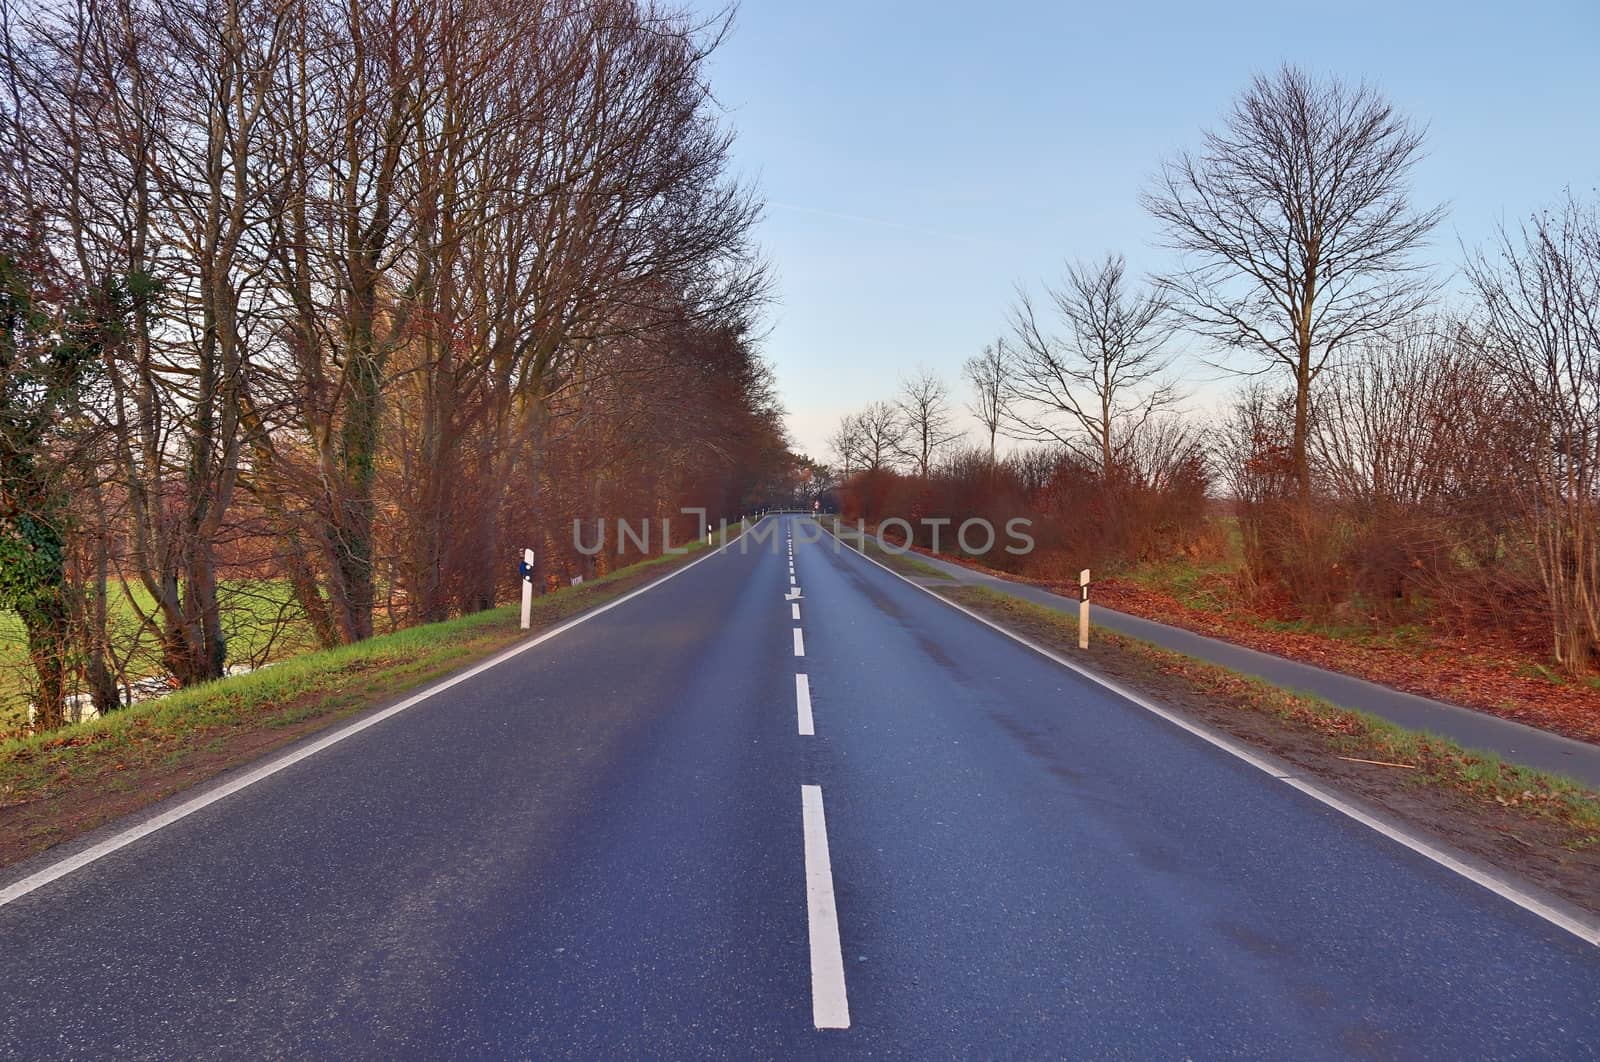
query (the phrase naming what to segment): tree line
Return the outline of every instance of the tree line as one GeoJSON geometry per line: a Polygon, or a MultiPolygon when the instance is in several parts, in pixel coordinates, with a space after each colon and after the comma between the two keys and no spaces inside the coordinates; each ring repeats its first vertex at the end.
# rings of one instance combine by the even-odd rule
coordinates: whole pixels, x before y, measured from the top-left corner
{"type": "Polygon", "coordinates": [[[217,678],[237,659],[228,646],[230,602],[277,585],[276,616],[326,647],[492,605],[514,583],[517,550],[537,546],[539,586],[601,571],[614,560],[575,552],[571,523],[617,512],[670,519],[685,505],[731,515],[789,459],[771,373],[755,350],[754,317],[767,295],[767,270],[750,238],[762,202],[730,169],[731,138],[712,97],[706,68],[727,27],[636,0],[88,0],[0,3],[0,604],[24,623],[38,726],[60,725],[71,690],[83,689],[101,712],[122,704],[142,652],[180,686],[217,678]],[[132,611],[127,630],[107,617],[132,611]]]}
{"type": "Polygon", "coordinates": [[[1352,613],[1378,619],[1508,626],[1536,642],[1568,674],[1591,673],[1600,659],[1600,203],[1571,191],[1447,269],[1423,253],[1444,217],[1444,206],[1414,203],[1410,176],[1423,155],[1425,133],[1373,87],[1286,68],[1256,77],[1198,146],[1167,159],[1141,196],[1174,265],[1151,278],[1133,278],[1120,254],[1072,263],[1040,296],[1019,290],[1003,334],[964,366],[982,444],[962,447],[947,386],[925,373],[908,381],[901,396],[846,417],[831,440],[847,506],[868,514],[1041,516],[1041,551],[1023,563],[1040,575],[1218,552],[1235,527],[1244,560],[1236,588],[1243,599],[1268,600],[1317,619],[1352,613]],[[1222,418],[1192,413],[1174,362],[1182,345],[1198,346],[1201,361],[1246,378],[1222,418]],[[999,439],[1021,444],[1002,456],[999,439]]]}

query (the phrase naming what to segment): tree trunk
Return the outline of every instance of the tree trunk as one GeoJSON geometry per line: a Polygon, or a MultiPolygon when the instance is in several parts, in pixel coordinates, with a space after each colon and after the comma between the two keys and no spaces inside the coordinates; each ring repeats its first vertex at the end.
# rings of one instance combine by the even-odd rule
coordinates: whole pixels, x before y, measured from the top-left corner
{"type": "Polygon", "coordinates": [[[47,730],[60,727],[66,723],[65,703],[67,671],[66,658],[69,641],[69,617],[65,602],[58,594],[48,600],[40,602],[23,616],[27,634],[28,653],[35,672],[36,682],[34,694],[36,729],[47,730]]]}

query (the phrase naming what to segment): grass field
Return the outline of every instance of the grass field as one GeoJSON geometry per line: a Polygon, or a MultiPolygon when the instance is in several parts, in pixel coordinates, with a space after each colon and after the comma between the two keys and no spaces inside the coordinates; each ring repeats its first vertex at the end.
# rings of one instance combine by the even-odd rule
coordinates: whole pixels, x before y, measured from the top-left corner
{"type": "MultiPolygon", "coordinates": [[[[258,667],[265,663],[281,661],[317,647],[285,580],[235,580],[223,584],[220,591],[223,629],[227,642],[227,664],[231,667],[258,667]]],[[[143,627],[138,616],[151,613],[154,601],[142,585],[130,583],[114,586],[108,606],[108,624],[116,660],[130,682],[163,674],[155,633],[143,627]]],[[[26,632],[18,615],[0,610],[0,736],[11,735],[25,724],[33,673],[26,653],[26,632]]]]}

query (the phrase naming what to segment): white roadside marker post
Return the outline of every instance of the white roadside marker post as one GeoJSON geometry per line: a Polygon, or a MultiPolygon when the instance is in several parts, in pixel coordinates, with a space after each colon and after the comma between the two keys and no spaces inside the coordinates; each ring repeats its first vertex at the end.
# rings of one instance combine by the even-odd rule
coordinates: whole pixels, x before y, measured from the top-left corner
{"type": "Polygon", "coordinates": [[[533,594],[533,577],[535,558],[535,552],[530,548],[525,548],[523,552],[523,558],[520,568],[522,579],[522,591],[520,625],[523,630],[529,629],[531,624],[531,609],[533,594]]]}
{"type": "Polygon", "coordinates": [[[1089,621],[1090,607],[1089,603],[1090,569],[1083,569],[1080,573],[1080,604],[1078,625],[1079,629],[1079,649],[1087,649],[1089,644],[1089,621]]]}

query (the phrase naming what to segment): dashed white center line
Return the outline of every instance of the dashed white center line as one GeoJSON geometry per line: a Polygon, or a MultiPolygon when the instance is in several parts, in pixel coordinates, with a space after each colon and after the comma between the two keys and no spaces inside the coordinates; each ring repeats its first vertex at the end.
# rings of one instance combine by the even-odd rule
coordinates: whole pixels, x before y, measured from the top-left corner
{"type": "Polygon", "coordinates": [[[796,675],[796,692],[798,727],[798,731],[801,736],[814,736],[814,725],[808,676],[802,673],[796,675]]]}
{"type": "Polygon", "coordinates": [[[793,630],[793,644],[794,656],[801,657],[805,656],[804,649],[804,643],[802,629],[796,626],[793,630]]]}
{"type": "Polygon", "coordinates": [[[792,618],[795,622],[800,620],[800,610],[798,602],[792,602],[791,604],[792,618]]]}
{"type": "Polygon", "coordinates": [[[819,1029],[845,1029],[850,1022],[822,796],[820,786],[802,785],[807,907],[809,928],[814,1024],[819,1029]]]}
{"type": "Polygon", "coordinates": [[[790,572],[789,579],[790,585],[796,585],[796,578],[793,572],[790,572]]]}

